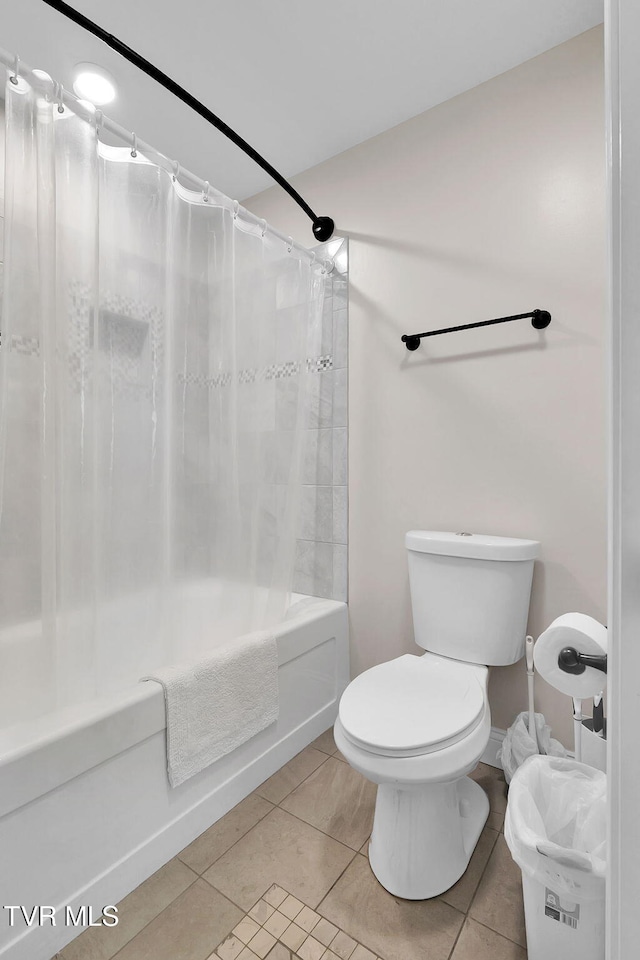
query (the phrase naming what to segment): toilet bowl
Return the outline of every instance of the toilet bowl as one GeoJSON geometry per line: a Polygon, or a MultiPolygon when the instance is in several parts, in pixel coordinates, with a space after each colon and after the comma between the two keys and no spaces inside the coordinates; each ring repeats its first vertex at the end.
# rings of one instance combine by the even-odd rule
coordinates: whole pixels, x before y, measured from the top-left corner
{"type": "Polygon", "coordinates": [[[463,875],[489,813],[489,803],[482,789],[465,775],[476,767],[490,736],[490,716],[486,693],[488,668],[456,662],[427,653],[420,657],[408,655],[375,667],[358,677],[344,693],[334,731],[337,746],[349,764],[378,786],[374,824],[369,853],[370,866],[385,889],[405,899],[433,898],[450,887],[463,875]]]}
{"type": "Polygon", "coordinates": [[[336,743],[348,764],[378,786],[369,860],[375,876],[390,893],[406,899],[427,899],[445,892],[464,874],[489,812],[489,802],[482,788],[467,776],[482,757],[490,736],[491,719],[487,693],[488,664],[513,663],[523,655],[533,564],[539,542],[473,535],[413,531],[407,534],[411,591],[416,643],[427,651],[420,656],[408,654],[369,669],[350,682],[341,699],[334,731],[336,743]]]}

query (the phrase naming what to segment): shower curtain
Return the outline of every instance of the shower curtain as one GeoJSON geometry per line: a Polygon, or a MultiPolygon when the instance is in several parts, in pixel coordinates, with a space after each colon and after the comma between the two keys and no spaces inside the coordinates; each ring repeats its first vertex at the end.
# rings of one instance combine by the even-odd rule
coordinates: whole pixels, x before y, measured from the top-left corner
{"type": "Polygon", "coordinates": [[[277,621],[284,614],[292,573],[306,384],[318,353],[325,269],[265,230],[242,219],[231,200],[186,190],[165,170],[129,148],[101,144],[98,127],[20,80],[6,85],[5,256],[0,365],[0,726],[116,690],[157,666],[204,655],[217,644],[277,621]]]}

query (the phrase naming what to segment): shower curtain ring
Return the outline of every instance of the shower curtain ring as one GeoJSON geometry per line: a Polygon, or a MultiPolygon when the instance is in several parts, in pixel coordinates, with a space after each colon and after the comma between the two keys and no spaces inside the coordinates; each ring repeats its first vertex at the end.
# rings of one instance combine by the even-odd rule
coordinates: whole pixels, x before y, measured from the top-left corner
{"type": "Polygon", "coordinates": [[[180,172],[180,166],[179,162],[175,161],[173,165],[173,181],[177,183],[180,172]]]}
{"type": "Polygon", "coordinates": [[[206,181],[203,188],[202,197],[204,202],[209,202],[209,195],[210,185],[209,181],[206,181]]]}
{"type": "Polygon", "coordinates": [[[96,112],[95,116],[96,134],[99,134],[103,123],[104,115],[102,110],[98,109],[96,112]]]}
{"type": "Polygon", "coordinates": [[[57,109],[60,114],[64,113],[63,94],[63,84],[57,81],[55,91],[55,96],[57,103],[57,109]]]}
{"type": "Polygon", "coordinates": [[[138,155],[137,148],[137,138],[135,133],[132,133],[132,140],[131,155],[134,159],[138,155]]]}
{"type": "Polygon", "coordinates": [[[262,219],[260,222],[262,226],[261,231],[261,236],[263,239],[267,231],[267,223],[266,219],[262,219]]]}
{"type": "Polygon", "coordinates": [[[240,206],[239,202],[235,199],[233,202],[233,219],[237,221],[240,206]]]}
{"type": "Polygon", "coordinates": [[[11,84],[17,85],[19,80],[19,70],[20,58],[16,54],[14,64],[14,71],[13,75],[9,77],[11,84]]]}
{"type": "Polygon", "coordinates": [[[287,239],[287,250],[290,254],[291,253],[293,248],[293,240],[291,236],[290,235],[287,239]]]}

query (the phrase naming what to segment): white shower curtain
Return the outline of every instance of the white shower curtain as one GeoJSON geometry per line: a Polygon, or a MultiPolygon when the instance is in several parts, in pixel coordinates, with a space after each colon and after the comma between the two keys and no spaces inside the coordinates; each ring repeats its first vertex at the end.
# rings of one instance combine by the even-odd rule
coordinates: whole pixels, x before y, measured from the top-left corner
{"type": "Polygon", "coordinates": [[[127,148],[102,145],[96,126],[21,81],[6,84],[5,267],[0,356],[0,726],[116,690],[159,665],[203,655],[216,644],[278,620],[284,612],[291,580],[306,381],[318,353],[325,276],[322,267],[269,233],[235,216],[232,201],[186,190],[163,169],[127,148]]]}

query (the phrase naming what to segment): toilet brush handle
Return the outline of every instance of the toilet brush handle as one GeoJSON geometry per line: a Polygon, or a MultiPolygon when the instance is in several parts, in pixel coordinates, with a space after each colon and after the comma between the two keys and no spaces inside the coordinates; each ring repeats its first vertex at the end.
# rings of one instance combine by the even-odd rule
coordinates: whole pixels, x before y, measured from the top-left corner
{"type": "Polygon", "coordinates": [[[533,674],[534,670],[534,660],[533,655],[534,641],[533,637],[528,635],[525,639],[525,653],[527,672],[529,674],[533,674]]]}
{"type": "Polygon", "coordinates": [[[534,640],[532,636],[527,636],[525,640],[525,653],[527,670],[528,686],[528,728],[529,734],[535,745],[537,750],[540,751],[535,723],[534,690],[534,671],[533,652],[534,640]]]}
{"type": "Polygon", "coordinates": [[[581,741],[582,725],[582,699],[573,697],[574,739],[574,753],[576,761],[581,761],[582,759],[581,741]]]}

